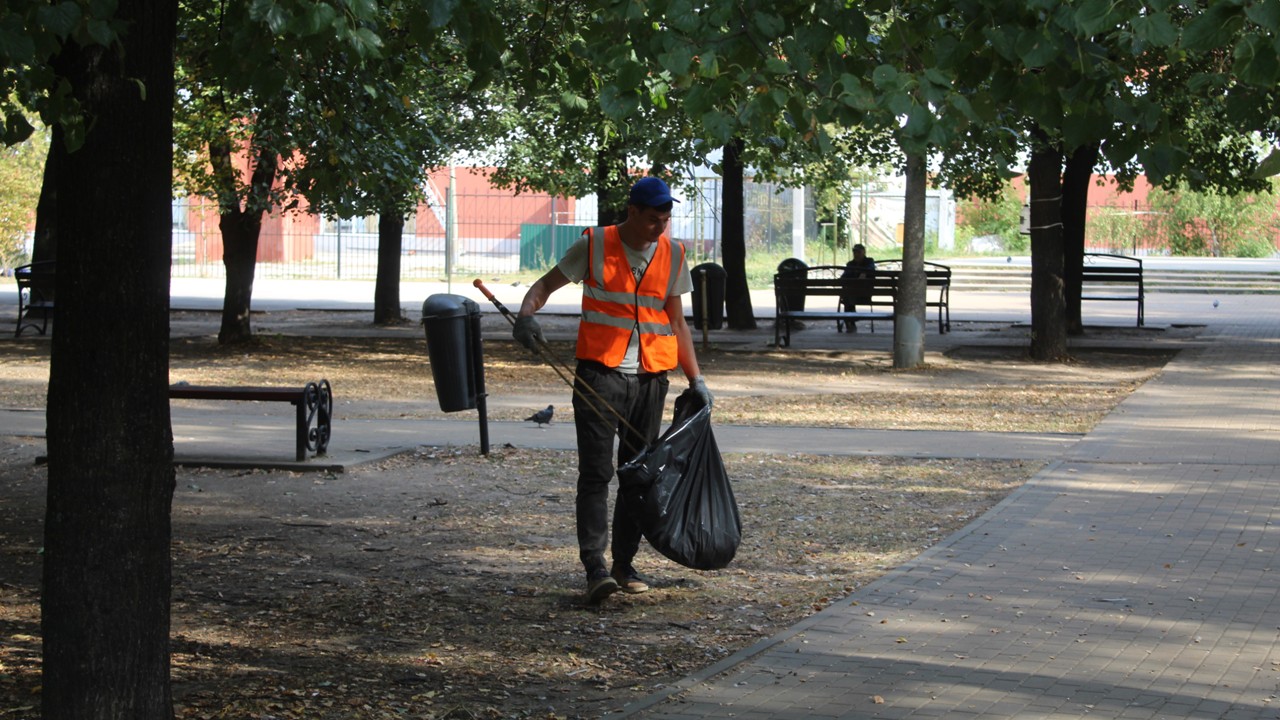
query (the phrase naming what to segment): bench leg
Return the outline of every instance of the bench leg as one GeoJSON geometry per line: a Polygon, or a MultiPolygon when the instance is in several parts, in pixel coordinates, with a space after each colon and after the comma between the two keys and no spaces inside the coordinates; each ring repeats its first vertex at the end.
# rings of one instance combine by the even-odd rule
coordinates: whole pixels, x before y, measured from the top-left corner
{"type": "Polygon", "coordinates": [[[301,462],[306,459],[306,453],[308,445],[307,440],[309,429],[308,413],[306,407],[306,402],[295,402],[296,422],[295,441],[296,461],[301,462]]]}
{"type": "Polygon", "coordinates": [[[789,347],[790,343],[790,318],[785,318],[781,319],[775,318],[775,347],[779,348],[784,347],[789,347]]]}
{"type": "Polygon", "coordinates": [[[309,417],[307,426],[310,426],[311,417],[315,417],[315,428],[309,431],[308,439],[308,447],[315,451],[318,456],[326,453],[331,433],[332,407],[332,393],[330,383],[323,379],[316,383],[309,383],[307,389],[309,417]]]}
{"type": "Polygon", "coordinates": [[[317,456],[325,456],[331,433],[332,405],[332,393],[328,380],[308,383],[305,387],[300,402],[295,403],[296,413],[296,459],[300,462],[305,460],[308,450],[314,451],[317,456]]]}

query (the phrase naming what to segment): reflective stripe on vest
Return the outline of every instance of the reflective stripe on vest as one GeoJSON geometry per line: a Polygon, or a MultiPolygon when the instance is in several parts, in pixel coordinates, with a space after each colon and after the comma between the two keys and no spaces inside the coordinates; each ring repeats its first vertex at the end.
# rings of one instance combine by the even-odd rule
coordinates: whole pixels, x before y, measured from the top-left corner
{"type": "Polygon", "coordinates": [[[675,368],[678,358],[678,345],[665,310],[666,302],[673,292],[684,258],[684,246],[672,242],[664,234],[659,240],[651,260],[638,285],[633,275],[616,226],[589,230],[588,273],[583,282],[582,320],[579,326],[577,358],[594,360],[610,367],[617,367],[624,358],[633,330],[638,330],[640,341],[640,366],[647,372],[659,372],[675,368]]]}

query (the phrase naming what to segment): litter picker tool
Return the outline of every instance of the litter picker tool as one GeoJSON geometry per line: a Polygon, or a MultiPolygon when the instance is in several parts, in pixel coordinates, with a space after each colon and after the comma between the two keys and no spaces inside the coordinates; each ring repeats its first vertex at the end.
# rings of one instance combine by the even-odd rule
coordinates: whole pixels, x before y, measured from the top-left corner
{"type": "MultiPolygon", "coordinates": [[[[579,378],[576,373],[554,353],[545,340],[540,338],[535,341],[539,355],[566,383],[577,397],[581,398],[605,423],[610,421],[599,407],[604,406],[634,437],[644,437],[611,404],[606,401],[587,383],[579,378]],[[579,388],[584,388],[594,399],[583,393],[579,388]]],[[[472,284],[494,305],[514,328],[515,316],[502,302],[497,299],[478,277],[472,284]]],[[[628,443],[632,452],[639,452],[642,448],[637,448],[628,443]]]]}

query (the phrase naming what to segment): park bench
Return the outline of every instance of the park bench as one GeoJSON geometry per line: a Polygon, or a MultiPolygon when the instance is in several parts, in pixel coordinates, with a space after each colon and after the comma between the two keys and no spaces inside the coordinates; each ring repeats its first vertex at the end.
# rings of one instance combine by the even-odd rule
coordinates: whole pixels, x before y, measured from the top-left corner
{"type": "MultiPolygon", "coordinates": [[[[829,265],[783,270],[774,275],[775,303],[775,346],[789,347],[792,326],[795,321],[835,320],[838,332],[848,328],[856,332],[856,322],[867,320],[873,333],[875,320],[893,321],[902,261],[877,262],[876,270],[866,272],[864,277],[841,278],[846,267],[829,265]],[[835,297],[835,309],[814,309],[808,298],[835,297]]],[[[926,307],[938,308],[939,333],[950,331],[949,307],[950,267],[925,261],[926,289],[926,307]]]]}
{"type": "Polygon", "coordinates": [[[44,261],[20,266],[13,270],[18,289],[19,310],[15,332],[15,337],[20,336],[24,329],[35,329],[41,335],[46,334],[49,319],[53,316],[54,304],[55,261],[44,261]]]}
{"type": "MultiPolygon", "coordinates": [[[[950,333],[949,294],[953,270],[948,266],[928,261],[923,261],[926,286],[926,296],[925,303],[926,309],[933,308],[938,311],[938,325],[940,334],[950,333]]],[[[902,268],[900,259],[876,261],[876,274],[883,273],[894,279],[895,287],[902,268]]],[[[869,306],[873,311],[877,305],[885,304],[884,298],[872,296],[869,306]]]]}
{"type": "Polygon", "coordinates": [[[169,386],[170,399],[251,401],[268,402],[289,402],[295,406],[296,426],[295,458],[299,463],[305,460],[309,450],[319,456],[325,454],[331,433],[332,407],[332,394],[329,382],[323,379],[317,382],[310,382],[301,387],[241,386],[214,386],[179,383],[169,386]]]}
{"type": "Polygon", "coordinates": [[[1084,260],[1081,278],[1081,301],[1120,301],[1137,302],[1137,326],[1141,328],[1145,324],[1143,266],[1140,258],[1104,253],[1084,253],[1084,260]],[[1118,289],[1116,286],[1129,286],[1129,290],[1118,289]]]}

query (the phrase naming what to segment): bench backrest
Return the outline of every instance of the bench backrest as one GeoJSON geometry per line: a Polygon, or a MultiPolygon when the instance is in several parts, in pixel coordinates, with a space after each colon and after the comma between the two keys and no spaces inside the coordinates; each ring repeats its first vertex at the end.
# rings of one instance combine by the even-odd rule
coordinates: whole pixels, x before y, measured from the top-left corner
{"type": "Polygon", "coordinates": [[[42,261],[17,267],[13,270],[19,293],[28,292],[26,302],[30,304],[51,303],[54,297],[56,261],[42,261]]]}
{"type": "MultiPolygon", "coordinates": [[[[875,270],[866,272],[865,277],[841,278],[846,266],[824,265],[778,272],[774,277],[775,297],[779,307],[785,310],[803,309],[805,296],[836,296],[861,299],[857,304],[892,304],[896,298],[898,281],[901,274],[901,260],[877,261],[875,270]]],[[[936,299],[926,300],[931,304],[947,304],[952,273],[950,266],[924,261],[925,287],[937,290],[936,299]]]]}
{"type": "MultiPolygon", "coordinates": [[[[952,275],[951,267],[928,261],[923,261],[923,267],[926,278],[926,284],[931,287],[949,287],[952,275]]],[[[902,262],[899,258],[876,262],[876,272],[884,271],[899,274],[902,269],[902,262]]]]}
{"type": "Polygon", "coordinates": [[[803,309],[803,297],[825,296],[871,298],[880,304],[892,304],[896,296],[897,284],[897,273],[869,272],[867,277],[840,278],[845,266],[813,266],[806,269],[790,270],[777,273],[774,277],[775,297],[778,309],[785,310],[803,309]]]}
{"type": "Polygon", "coordinates": [[[1099,253],[1085,253],[1081,277],[1081,283],[1122,283],[1135,284],[1141,287],[1143,273],[1142,260],[1138,258],[1119,255],[1099,253]]]}

